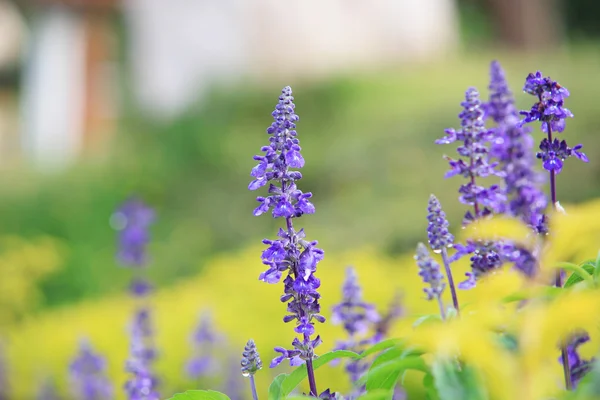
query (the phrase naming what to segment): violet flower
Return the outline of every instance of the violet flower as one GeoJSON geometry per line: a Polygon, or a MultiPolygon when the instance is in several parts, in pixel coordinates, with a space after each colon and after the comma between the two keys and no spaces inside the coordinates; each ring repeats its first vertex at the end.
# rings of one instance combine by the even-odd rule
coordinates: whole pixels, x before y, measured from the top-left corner
{"type": "Polygon", "coordinates": [[[81,400],[108,400],[113,398],[113,387],[106,375],[106,363],[105,358],[94,352],[89,342],[85,340],[80,342],[78,354],[71,363],[69,369],[71,388],[75,397],[81,400]]]}
{"type": "Polygon", "coordinates": [[[461,103],[463,110],[460,114],[462,129],[457,131],[451,128],[445,130],[446,136],[435,141],[436,144],[450,144],[457,141],[462,143],[456,150],[461,158],[455,160],[446,156],[451,169],[445,174],[445,178],[457,175],[467,178],[467,183],[461,185],[459,189],[460,195],[459,199],[462,203],[473,207],[474,213],[467,211],[464,218],[465,224],[483,216],[489,215],[493,211],[499,210],[506,197],[498,185],[493,185],[486,187],[477,184],[476,179],[491,176],[504,176],[503,172],[497,170],[498,163],[489,161],[489,144],[493,138],[494,132],[486,129],[484,125],[484,112],[478,91],[474,88],[469,88],[466,92],[465,101],[461,103]]]}
{"type": "Polygon", "coordinates": [[[490,87],[490,99],[487,105],[488,116],[493,119],[496,124],[495,131],[495,138],[490,152],[499,162],[504,174],[505,191],[508,198],[508,202],[503,212],[509,215],[519,218],[538,232],[544,233],[545,225],[544,211],[547,206],[547,199],[540,186],[544,181],[543,176],[534,169],[535,160],[533,150],[533,138],[530,134],[531,129],[520,124],[517,110],[514,104],[514,98],[499,62],[495,61],[491,64],[490,72],[491,78],[490,87]]]}
{"type": "Polygon", "coordinates": [[[133,375],[125,384],[125,389],[129,400],[159,400],[159,395],[156,389],[158,384],[158,380],[151,368],[153,362],[156,358],[157,352],[154,346],[153,339],[154,333],[152,325],[150,309],[142,307],[135,312],[130,328],[130,357],[126,363],[126,371],[133,375]]]}
{"type": "Polygon", "coordinates": [[[454,239],[453,235],[449,232],[449,223],[438,199],[432,194],[430,197],[428,205],[428,239],[431,249],[437,253],[441,253],[444,266],[447,275],[453,301],[453,305],[458,314],[460,312],[459,303],[450,265],[451,261],[448,256],[447,249],[453,246],[454,239]]]}
{"type": "Polygon", "coordinates": [[[119,249],[117,253],[118,261],[125,266],[143,266],[147,264],[147,260],[146,247],[149,241],[149,227],[153,223],[155,218],[154,211],[143,203],[140,199],[132,198],[123,203],[118,209],[113,216],[116,225],[119,230],[118,244],[119,249]]]}
{"type": "Polygon", "coordinates": [[[202,377],[215,375],[218,371],[220,366],[216,357],[214,357],[214,347],[221,342],[223,338],[215,331],[210,313],[204,312],[200,315],[200,320],[191,337],[192,347],[192,355],[185,368],[187,375],[193,379],[198,379],[202,377]]]}
{"type": "MultiPolygon", "coordinates": [[[[564,100],[570,95],[568,90],[549,77],[543,77],[541,72],[537,70],[536,74],[530,73],[527,77],[523,89],[527,93],[537,97],[537,101],[530,110],[521,112],[525,117],[521,124],[537,121],[541,122],[542,131],[548,135],[542,140],[539,147],[541,151],[537,155],[543,162],[543,168],[549,172],[550,182],[550,196],[553,207],[557,209],[556,175],[560,173],[563,167],[563,162],[569,157],[573,156],[585,162],[589,161],[586,155],[580,151],[583,145],[579,144],[570,149],[565,140],[560,141],[553,137],[553,133],[563,132],[567,118],[572,118],[573,114],[564,105],[564,100]]],[[[566,389],[570,390],[573,384],[571,366],[569,360],[570,354],[568,346],[561,346],[561,359],[563,366],[566,389]]],[[[555,286],[560,287],[564,286],[564,275],[562,270],[557,270],[555,278],[555,286]]]]}
{"type": "Polygon", "coordinates": [[[270,366],[274,367],[287,358],[292,366],[306,362],[311,393],[316,398],[317,392],[312,363],[315,348],[321,343],[320,335],[313,338],[315,333],[314,321],[322,322],[326,320],[320,313],[319,295],[320,280],[315,276],[317,265],[324,257],[324,251],[316,247],[318,242],[305,240],[304,229],[297,230],[293,224],[294,219],[315,212],[315,207],[309,200],[313,194],[303,192],[297,188],[296,182],[302,178],[301,172],[289,170],[302,168],[304,164],[295,124],[299,119],[295,112],[291,87],[285,87],[272,114],[274,121],[268,130],[270,144],[261,148],[263,155],[253,157],[259,163],[251,170],[252,181],[248,187],[252,191],[270,183],[267,197],[257,197],[259,205],[254,211],[255,217],[272,209],[273,218],[285,218],[285,229],[279,229],[278,239],[262,241],[269,247],[262,254],[263,263],[268,266],[267,270],[260,274],[259,279],[268,283],[278,283],[284,274],[284,293],[281,298],[281,302],[288,303],[287,310],[289,314],[284,317],[284,322],[296,321],[295,332],[301,335],[301,339],[295,338],[292,343],[293,349],[275,348],[280,355],[271,362],[270,366]]]}
{"type": "MultiPolygon", "coordinates": [[[[348,350],[359,352],[363,350],[364,344],[371,344],[372,340],[360,340],[368,331],[374,328],[381,319],[374,305],[364,302],[362,295],[362,289],[358,283],[358,277],[353,267],[346,268],[346,278],[342,287],[342,301],[332,307],[332,323],[335,325],[343,325],[344,329],[348,335],[348,339],[342,341],[338,341],[333,350],[348,350]]],[[[368,370],[370,365],[368,361],[364,360],[351,360],[345,363],[345,370],[349,377],[352,383],[357,382],[368,370]]],[[[365,392],[365,387],[361,386],[354,389],[348,398],[351,399],[356,398],[365,392]]]]}
{"type": "Polygon", "coordinates": [[[249,378],[253,400],[258,400],[258,398],[255,381],[254,380],[254,375],[258,370],[262,369],[262,362],[253,339],[249,339],[246,345],[242,354],[241,365],[241,372],[243,376],[249,378]]]}
{"type": "MultiPolygon", "coordinates": [[[[586,333],[582,333],[576,336],[567,344],[567,357],[570,368],[571,380],[574,389],[576,388],[580,380],[592,369],[595,358],[588,360],[582,359],[578,352],[578,347],[583,344],[589,341],[591,337],[586,333]]],[[[559,357],[559,363],[563,363],[562,357],[559,357]]]]}
{"type": "Polygon", "coordinates": [[[445,310],[441,296],[446,285],[443,281],[444,277],[440,270],[440,266],[430,255],[427,249],[423,243],[419,243],[417,246],[415,258],[417,264],[419,268],[419,275],[421,276],[424,283],[429,284],[423,290],[427,296],[427,300],[431,300],[436,299],[439,307],[442,319],[445,319],[445,310]]]}

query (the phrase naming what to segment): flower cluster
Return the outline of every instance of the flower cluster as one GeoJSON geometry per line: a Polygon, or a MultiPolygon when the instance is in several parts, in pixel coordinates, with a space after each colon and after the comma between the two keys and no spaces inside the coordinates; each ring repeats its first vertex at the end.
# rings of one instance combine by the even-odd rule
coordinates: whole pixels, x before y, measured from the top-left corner
{"type": "Polygon", "coordinates": [[[514,104],[514,97],[508,86],[504,73],[498,61],[494,61],[491,65],[490,72],[490,99],[486,106],[488,116],[497,124],[494,129],[495,135],[491,149],[491,155],[499,161],[501,168],[504,173],[504,188],[508,201],[501,211],[508,214],[519,218],[539,232],[544,233],[544,211],[547,206],[547,199],[540,187],[543,182],[543,177],[534,168],[533,139],[530,133],[530,129],[520,124],[517,110],[514,104]]]}
{"type": "Polygon", "coordinates": [[[467,183],[461,185],[459,189],[460,195],[459,199],[462,203],[473,207],[474,213],[469,210],[465,215],[464,222],[468,223],[499,209],[506,198],[504,194],[498,185],[492,185],[487,188],[476,183],[476,178],[482,178],[494,175],[503,176],[503,172],[497,170],[498,163],[489,161],[489,143],[493,138],[494,132],[485,128],[484,123],[484,112],[478,91],[474,88],[469,88],[466,92],[465,101],[461,103],[463,110],[460,114],[462,129],[458,131],[451,129],[445,129],[446,137],[436,140],[435,144],[448,144],[458,141],[463,143],[457,148],[458,155],[464,158],[456,160],[446,156],[451,169],[445,174],[445,178],[458,175],[468,179],[467,183]]]}
{"type": "MultiPolygon", "coordinates": [[[[353,267],[346,268],[346,277],[342,287],[342,301],[332,307],[332,323],[335,325],[343,324],[344,329],[349,336],[347,340],[337,342],[334,350],[343,350],[360,351],[363,345],[375,342],[371,339],[361,340],[359,336],[364,336],[369,330],[377,326],[381,319],[374,305],[365,302],[362,297],[362,289],[359,284],[357,275],[353,267]]],[[[345,364],[345,369],[349,376],[352,383],[357,382],[360,378],[369,368],[369,364],[364,360],[351,360],[345,364]]],[[[364,387],[358,387],[350,398],[356,397],[364,392],[364,387]]]]}
{"type": "Polygon", "coordinates": [[[253,339],[250,339],[245,346],[242,354],[241,365],[241,371],[243,376],[247,376],[254,375],[258,370],[262,369],[262,362],[253,339]]]}
{"type": "Polygon", "coordinates": [[[438,199],[433,195],[431,195],[429,201],[427,211],[428,209],[427,221],[428,219],[428,241],[431,248],[434,252],[441,252],[442,249],[452,247],[454,242],[454,236],[449,231],[449,223],[438,199]]]}
{"type": "Polygon", "coordinates": [[[86,340],[80,343],[79,351],[77,355],[70,365],[69,371],[71,382],[71,388],[75,397],[82,400],[105,400],[112,399],[113,395],[113,389],[110,382],[105,375],[106,369],[106,362],[104,358],[98,354],[94,352],[90,344],[86,340]]]}
{"type": "Polygon", "coordinates": [[[564,100],[570,95],[568,90],[549,77],[543,77],[542,72],[530,73],[527,77],[523,89],[527,93],[537,97],[538,101],[533,105],[530,111],[523,111],[519,113],[525,117],[520,123],[521,125],[537,121],[541,121],[542,131],[549,135],[540,144],[540,151],[537,155],[543,162],[543,168],[557,174],[561,172],[565,159],[569,157],[574,156],[585,162],[589,161],[586,155],[579,151],[582,147],[581,143],[570,149],[565,141],[561,141],[552,138],[552,132],[563,132],[566,124],[566,119],[573,117],[571,111],[564,107],[564,100]]]}
{"type": "Polygon", "coordinates": [[[284,317],[284,322],[296,321],[295,332],[302,335],[302,340],[295,338],[290,350],[279,347],[274,349],[281,354],[270,363],[272,368],[288,358],[292,365],[298,365],[306,361],[311,361],[314,356],[314,350],[321,342],[320,336],[310,339],[315,333],[314,321],[324,322],[325,318],[320,314],[319,293],[320,281],[315,275],[317,264],[323,259],[324,251],[316,247],[317,241],[306,241],[304,229],[296,230],[293,225],[293,219],[315,212],[315,207],[309,200],[313,194],[303,192],[297,188],[296,182],[302,178],[302,174],[289,168],[302,168],[304,164],[295,124],[299,119],[295,112],[291,87],[285,87],[272,114],[274,121],[267,131],[270,136],[270,144],[261,148],[264,155],[253,157],[259,163],[251,170],[251,175],[254,179],[249,185],[249,190],[255,190],[269,183],[268,196],[256,198],[260,204],[254,211],[254,215],[258,216],[272,209],[272,216],[285,218],[285,229],[280,229],[276,240],[266,239],[262,242],[268,246],[262,253],[262,261],[269,268],[260,275],[259,279],[268,283],[278,283],[285,272],[284,293],[281,298],[282,302],[286,303],[289,314],[284,317]]]}
{"type": "Polygon", "coordinates": [[[186,374],[193,379],[198,379],[204,376],[215,374],[218,369],[218,360],[213,356],[212,351],[217,344],[223,339],[214,329],[212,320],[209,312],[205,312],[200,315],[200,320],[192,335],[191,340],[193,346],[191,358],[186,365],[186,374]]]}
{"type": "Polygon", "coordinates": [[[422,278],[423,282],[430,286],[423,289],[427,296],[427,300],[437,299],[439,300],[446,285],[443,281],[444,277],[440,270],[440,266],[430,255],[427,249],[423,243],[419,243],[417,246],[415,257],[416,262],[419,268],[419,274],[422,278]]]}
{"type": "Polygon", "coordinates": [[[147,258],[146,247],[150,239],[149,234],[149,227],[154,221],[155,216],[153,210],[147,206],[140,200],[135,198],[131,198],[123,203],[115,213],[113,219],[117,228],[120,232],[118,238],[119,250],[117,254],[117,258],[122,265],[129,266],[143,266],[147,264],[147,258]]]}
{"type": "Polygon", "coordinates": [[[134,375],[125,383],[125,389],[129,400],[159,400],[159,395],[156,389],[158,384],[158,380],[151,370],[151,364],[155,359],[157,354],[152,341],[153,337],[153,331],[150,317],[152,316],[147,308],[139,308],[135,314],[130,329],[130,357],[126,364],[126,370],[134,375]]]}

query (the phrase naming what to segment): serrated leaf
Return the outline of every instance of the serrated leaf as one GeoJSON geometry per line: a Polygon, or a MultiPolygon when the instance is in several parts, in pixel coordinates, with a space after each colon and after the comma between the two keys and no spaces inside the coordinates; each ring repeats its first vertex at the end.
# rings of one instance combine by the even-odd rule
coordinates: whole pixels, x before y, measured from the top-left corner
{"type": "Polygon", "coordinates": [[[465,400],[484,400],[489,398],[482,385],[472,369],[466,366],[459,368],[456,362],[442,361],[438,361],[433,364],[432,369],[435,384],[440,400],[454,400],[458,399],[465,400]]]}
{"type": "MultiPolygon", "coordinates": [[[[307,376],[307,372],[306,365],[304,364],[300,366],[282,380],[281,385],[281,395],[283,399],[294,390],[307,376]]],[[[324,365],[336,359],[343,358],[348,358],[357,359],[361,357],[358,354],[351,351],[343,350],[338,350],[324,354],[313,360],[313,369],[315,370],[324,365]]],[[[270,396],[268,400],[274,400],[270,396]]]]}
{"type": "Polygon", "coordinates": [[[394,388],[402,373],[407,370],[418,370],[426,373],[430,371],[422,358],[417,356],[412,356],[404,358],[397,358],[372,366],[366,375],[366,380],[365,385],[368,392],[373,390],[384,389],[390,390],[394,388]]]}
{"type": "Polygon", "coordinates": [[[268,400],[279,400],[285,398],[282,392],[282,384],[285,379],[290,375],[286,374],[279,374],[273,381],[269,387],[268,392],[268,400]]]}
{"type": "Polygon", "coordinates": [[[230,400],[228,396],[220,392],[209,390],[192,390],[177,394],[168,400],[230,400]]]}

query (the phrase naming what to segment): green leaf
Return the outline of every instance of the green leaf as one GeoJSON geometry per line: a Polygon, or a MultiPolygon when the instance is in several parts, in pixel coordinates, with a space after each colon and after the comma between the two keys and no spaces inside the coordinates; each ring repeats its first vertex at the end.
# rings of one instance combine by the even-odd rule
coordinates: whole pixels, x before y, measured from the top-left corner
{"type": "Polygon", "coordinates": [[[600,279],[600,250],[595,261],[595,265],[594,278],[597,283],[600,279]]]}
{"type": "Polygon", "coordinates": [[[285,398],[285,396],[282,392],[282,384],[285,379],[290,375],[287,374],[279,374],[273,381],[269,387],[268,392],[268,400],[279,400],[285,398]]]}
{"type": "MultiPolygon", "coordinates": [[[[281,385],[281,398],[285,398],[289,394],[308,376],[306,366],[305,364],[300,366],[282,380],[281,385]]],[[[352,351],[342,350],[337,350],[324,354],[313,360],[313,369],[315,370],[324,365],[336,359],[343,358],[348,358],[357,359],[361,357],[352,351]]],[[[274,398],[269,397],[269,400],[274,400],[274,398]]]]}
{"type": "Polygon", "coordinates": [[[374,390],[370,392],[364,394],[358,397],[358,399],[363,400],[388,400],[392,399],[393,395],[393,391],[389,390],[380,389],[378,390],[374,390]]]}
{"type": "Polygon", "coordinates": [[[367,391],[382,389],[390,390],[394,388],[398,380],[403,372],[409,369],[418,370],[428,372],[428,369],[423,360],[420,356],[420,352],[414,349],[407,349],[400,347],[393,347],[381,354],[375,359],[368,372],[359,380],[359,384],[365,384],[367,391]]]}
{"type": "Polygon", "coordinates": [[[503,347],[508,350],[514,353],[518,352],[519,346],[517,338],[517,337],[511,334],[505,333],[500,333],[497,337],[498,340],[503,347]]]}
{"type": "Polygon", "coordinates": [[[208,390],[191,390],[184,393],[180,393],[175,395],[168,400],[230,400],[228,396],[222,393],[216,391],[208,390]]]}
{"type": "Polygon", "coordinates": [[[594,280],[592,274],[596,273],[595,272],[595,265],[591,263],[585,263],[581,265],[563,262],[558,264],[562,268],[573,272],[569,277],[566,282],[564,286],[565,288],[570,287],[584,280],[593,286],[594,280]]]}
{"type": "Polygon", "coordinates": [[[425,315],[418,318],[413,324],[413,328],[415,328],[425,323],[432,322],[438,322],[442,321],[440,316],[435,314],[430,314],[432,315],[425,315]]]}
{"type": "Polygon", "coordinates": [[[472,369],[464,365],[459,368],[457,362],[453,361],[436,361],[432,367],[434,381],[440,400],[454,400],[458,399],[465,400],[481,400],[488,399],[488,395],[485,391],[483,386],[472,369]]]}
{"type": "Polygon", "coordinates": [[[376,343],[376,344],[360,353],[360,360],[368,356],[388,349],[394,347],[401,347],[405,342],[401,339],[393,338],[389,339],[376,343]]]}
{"type": "Polygon", "coordinates": [[[426,391],[427,400],[440,400],[440,398],[437,392],[437,390],[435,386],[435,382],[432,374],[428,373],[424,375],[423,381],[423,385],[426,391]]]}

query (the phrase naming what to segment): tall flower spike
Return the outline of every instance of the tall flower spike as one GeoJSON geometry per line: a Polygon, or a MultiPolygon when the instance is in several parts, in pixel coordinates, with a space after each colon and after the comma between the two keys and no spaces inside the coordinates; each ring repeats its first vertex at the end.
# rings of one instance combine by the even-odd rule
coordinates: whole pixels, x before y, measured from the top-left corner
{"type": "Polygon", "coordinates": [[[430,255],[427,249],[423,243],[419,243],[417,246],[415,258],[417,264],[419,268],[419,275],[421,276],[424,283],[429,285],[423,289],[427,296],[428,301],[429,300],[437,299],[442,319],[445,319],[445,311],[441,296],[445,287],[443,280],[444,277],[440,270],[440,266],[430,255]]]}
{"type": "Polygon", "coordinates": [[[204,376],[212,376],[217,374],[220,368],[218,360],[214,355],[215,345],[222,341],[223,337],[215,331],[213,322],[210,313],[206,311],[200,315],[200,320],[191,337],[192,349],[191,353],[192,355],[186,366],[186,372],[189,377],[196,380],[204,376]]]}
{"type": "Polygon", "coordinates": [[[149,227],[154,221],[155,216],[154,211],[137,198],[131,198],[123,203],[113,215],[112,220],[119,231],[118,244],[119,250],[117,254],[118,261],[123,265],[136,267],[143,266],[147,263],[146,247],[149,241],[149,227]]]}
{"type": "MultiPolygon", "coordinates": [[[[345,340],[336,342],[335,350],[348,350],[359,352],[363,349],[363,345],[372,343],[372,340],[362,340],[369,330],[373,330],[381,319],[378,314],[374,305],[364,302],[362,296],[362,289],[359,284],[357,275],[353,267],[346,268],[346,278],[342,287],[342,301],[332,307],[332,324],[337,325],[342,324],[349,337],[345,340]]],[[[357,382],[364,373],[368,371],[370,364],[367,360],[351,360],[345,363],[345,370],[349,377],[352,383],[357,382]]],[[[349,397],[356,398],[365,392],[364,385],[355,388],[349,397]]]]}
{"type": "Polygon", "coordinates": [[[458,299],[450,265],[451,261],[447,253],[447,248],[453,247],[454,237],[449,231],[449,223],[438,199],[432,194],[430,197],[428,205],[428,238],[430,246],[434,252],[441,253],[443,262],[448,280],[455,310],[459,313],[460,312],[458,299]]]}
{"type": "Polygon", "coordinates": [[[475,219],[479,218],[499,209],[505,200],[505,196],[498,185],[493,185],[487,188],[477,184],[476,179],[494,175],[503,177],[503,173],[497,170],[498,162],[489,163],[489,143],[493,136],[493,132],[484,127],[484,113],[478,91],[474,88],[469,88],[466,92],[465,101],[461,103],[463,110],[459,115],[461,119],[461,130],[445,129],[446,137],[436,140],[435,144],[448,144],[458,141],[462,143],[457,149],[460,159],[456,160],[446,156],[451,169],[445,174],[446,178],[459,175],[467,179],[467,183],[461,185],[459,189],[459,199],[462,203],[473,207],[474,214],[467,210],[464,220],[468,223],[475,219]]]}
{"type": "Polygon", "coordinates": [[[113,398],[113,389],[111,384],[106,375],[106,360],[98,354],[94,352],[88,341],[82,340],[80,344],[78,353],[70,365],[69,370],[70,377],[73,394],[77,399],[84,400],[108,400],[113,398]]]}
{"type": "MultiPolygon", "coordinates": [[[[573,117],[572,113],[564,107],[564,100],[570,95],[568,90],[549,77],[544,77],[538,70],[535,74],[531,73],[527,76],[523,89],[527,93],[537,97],[537,101],[530,110],[521,112],[525,117],[521,124],[540,121],[542,130],[548,135],[540,144],[540,151],[537,155],[543,162],[543,168],[549,171],[550,183],[550,194],[552,206],[557,209],[558,203],[556,189],[556,175],[560,173],[563,167],[563,162],[569,157],[574,156],[585,162],[589,161],[586,155],[580,151],[583,145],[579,144],[572,148],[568,146],[565,140],[560,141],[553,137],[553,133],[558,133],[564,130],[567,118],[573,117]]],[[[560,349],[566,387],[569,391],[572,387],[572,380],[569,361],[568,348],[564,346],[560,349]]],[[[555,285],[561,288],[564,283],[562,270],[557,270],[555,278],[555,285]]]]}
{"type": "Polygon", "coordinates": [[[262,363],[254,342],[253,339],[249,339],[246,345],[242,354],[241,365],[241,372],[244,377],[249,377],[251,389],[253,400],[258,400],[258,396],[254,379],[254,374],[262,368],[262,363]]]}
{"type": "Polygon", "coordinates": [[[375,324],[380,320],[379,316],[374,305],[364,302],[362,298],[362,289],[358,283],[358,277],[353,267],[346,268],[346,278],[342,288],[343,300],[332,308],[332,322],[334,325],[343,324],[345,331],[352,337],[364,334],[375,324]]]}
{"type": "Polygon", "coordinates": [[[130,357],[126,363],[126,371],[132,374],[131,378],[125,383],[125,390],[129,400],[159,400],[159,395],[157,391],[158,380],[151,368],[152,363],[156,357],[156,352],[153,342],[153,332],[151,320],[151,314],[148,308],[141,308],[136,311],[130,329],[130,357]]]}
{"type": "Polygon", "coordinates": [[[544,233],[545,225],[544,211],[547,206],[547,199],[540,187],[544,181],[543,176],[534,169],[535,159],[533,149],[533,139],[530,133],[532,129],[520,125],[517,109],[514,104],[514,97],[508,86],[504,73],[498,61],[493,61],[490,68],[490,99],[487,105],[488,115],[496,122],[495,137],[490,153],[499,161],[504,175],[505,191],[508,198],[508,203],[502,211],[512,216],[519,218],[538,232],[544,233]]]}
{"type": "Polygon", "coordinates": [[[285,87],[272,114],[274,121],[267,130],[270,144],[261,148],[264,155],[258,155],[253,158],[259,163],[250,171],[253,179],[248,188],[253,191],[270,183],[267,197],[257,197],[259,205],[253,212],[257,216],[272,210],[273,218],[285,218],[285,229],[280,229],[276,240],[265,239],[263,243],[269,247],[262,252],[262,261],[269,268],[259,275],[259,279],[268,283],[278,283],[284,274],[284,293],[280,300],[287,304],[288,315],[284,316],[284,322],[296,321],[295,332],[302,335],[302,340],[297,338],[292,341],[293,349],[287,350],[278,346],[275,350],[282,355],[271,361],[271,368],[288,359],[293,366],[306,362],[311,393],[315,398],[318,394],[312,364],[315,348],[322,342],[318,335],[313,339],[315,332],[315,321],[324,322],[325,318],[320,313],[319,295],[320,280],[315,276],[317,265],[323,258],[324,251],[316,247],[318,242],[306,240],[304,230],[296,230],[293,221],[305,214],[315,213],[315,207],[309,200],[313,194],[301,192],[295,183],[303,177],[300,172],[290,170],[304,167],[304,160],[301,154],[296,129],[297,117],[291,87],[285,87]]]}

